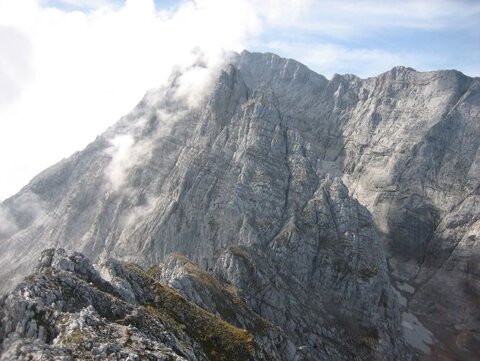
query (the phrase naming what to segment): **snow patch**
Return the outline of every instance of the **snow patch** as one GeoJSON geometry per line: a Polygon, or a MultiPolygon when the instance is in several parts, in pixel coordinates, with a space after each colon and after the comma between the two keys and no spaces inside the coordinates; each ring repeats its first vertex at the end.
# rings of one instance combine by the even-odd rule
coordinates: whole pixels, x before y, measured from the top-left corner
{"type": "Polygon", "coordinates": [[[426,354],[430,354],[430,347],[434,342],[434,338],[433,333],[426,328],[418,319],[416,316],[409,312],[402,312],[402,324],[404,332],[405,339],[408,344],[426,354]]]}

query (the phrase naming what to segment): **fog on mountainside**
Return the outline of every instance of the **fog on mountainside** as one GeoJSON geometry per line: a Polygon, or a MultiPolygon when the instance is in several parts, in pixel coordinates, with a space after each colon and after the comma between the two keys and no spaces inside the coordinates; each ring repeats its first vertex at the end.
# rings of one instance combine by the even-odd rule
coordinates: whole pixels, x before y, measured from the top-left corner
{"type": "Polygon", "coordinates": [[[455,71],[420,72],[399,66],[374,78],[362,79],[352,75],[336,75],[330,80],[291,59],[246,51],[233,55],[223,67],[208,75],[203,87],[190,88],[180,72],[172,75],[169,85],[149,91],[137,107],[80,152],[42,172],[14,196],[0,204],[0,285],[9,295],[0,300],[1,360],[32,356],[112,359],[241,360],[474,360],[480,357],[479,250],[480,216],[480,80],[455,71]]]}

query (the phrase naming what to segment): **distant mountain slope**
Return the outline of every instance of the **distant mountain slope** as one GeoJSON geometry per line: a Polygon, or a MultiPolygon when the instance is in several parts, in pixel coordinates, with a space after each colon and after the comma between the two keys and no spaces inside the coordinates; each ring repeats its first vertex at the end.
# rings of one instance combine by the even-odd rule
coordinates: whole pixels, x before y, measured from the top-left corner
{"type": "Polygon", "coordinates": [[[10,286],[31,269],[34,260],[45,247],[62,247],[83,252],[96,263],[111,256],[146,266],[162,264],[171,252],[180,252],[221,281],[236,286],[254,312],[281,328],[306,359],[314,359],[320,347],[334,359],[409,359],[402,335],[420,352],[428,351],[431,343],[434,351],[467,359],[480,350],[478,295],[480,291],[478,261],[480,158],[480,81],[455,71],[419,72],[399,66],[377,77],[363,80],[352,75],[334,76],[330,81],[295,61],[274,55],[244,52],[234,56],[198,105],[188,106],[186,100],[178,96],[179,79],[174,77],[169,87],[150,92],[134,110],[83,150],[37,176],[28,186],[1,205],[9,226],[1,227],[0,266],[4,288],[10,286]]]}

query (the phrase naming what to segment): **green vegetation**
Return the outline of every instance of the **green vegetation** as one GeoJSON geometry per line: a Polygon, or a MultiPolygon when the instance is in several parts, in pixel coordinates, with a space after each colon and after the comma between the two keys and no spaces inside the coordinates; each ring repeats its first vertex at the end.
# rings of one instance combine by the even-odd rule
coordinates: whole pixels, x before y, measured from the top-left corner
{"type": "Polygon", "coordinates": [[[379,337],[378,330],[374,327],[369,327],[365,329],[360,337],[360,345],[369,349],[372,350],[376,347],[379,341],[379,337]]]}
{"type": "Polygon", "coordinates": [[[37,274],[35,273],[33,273],[25,277],[24,281],[29,285],[35,285],[37,281],[36,280],[37,274]]]}
{"type": "Polygon", "coordinates": [[[233,246],[229,246],[228,249],[231,253],[235,255],[248,260],[249,256],[248,255],[241,247],[236,245],[231,245],[233,246]]]}
{"type": "Polygon", "coordinates": [[[157,265],[155,265],[150,268],[147,273],[149,276],[155,278],[153,279],[158,279],[160,277],[161,273],[161,268],[157,265]]]}
{"type": "Polygon", "coordinates": [[[65,345],[77,346],[89,338],[90,337],[81,330],[77,328],[75,329],[74,329],[70,332],[59,339],[59,343],[65,345]]]}
{"type": "Polygon", "coordinates": [[[213,217],[208,220],[208,225],[212,228],[216,226],[217,225],[215,220],[213,217]]]}
{"type": "Polygon", "coordinates": [[[190,276],[196,281],[195,283],[207,289],[213,300],[216,309],[224,320],[230,323],[236,323],[238,313],[247,313],[246,318],[251,319],[253,323],[253,330],[257,333],[261,333],[273,327],[269,322],[249,310],[245,302],[239,295],[238,289],[232,285],[221,282],[214,277],[209,273],[202,269],[192,262],[188,260],[185,256],[177,252],[172,256],[183,262],[183,266],[190,276]]]}
{"type": "Polygon", "coordinates": [[[361,278],[366,281],[367,281],[372,278],[378,273],[378,268],[375,266],[370,267],[372,268],[368,268],[360,269],[359,273],[361,278]]]}
{"type": "MultiPolygon", "coordinates": [[[[154,296],[154,300],[144,305],[145,311],[155,318],[174,323],[178,329],[182,330],[189,336],[200,344],[209,358],[214,361],[240,361],[253,359],[255,348],[252,335],[247,331],[234,326],[188,301],[175,291],[157,282],[139,267],[133,264],[128,264],[127,268],[143,278],[154,296]]],[[[207,273],[199,269],[182,255],[176,256],[186,261],[187,269],[194,271],[202,282],[212,282],[207,273]]]]}

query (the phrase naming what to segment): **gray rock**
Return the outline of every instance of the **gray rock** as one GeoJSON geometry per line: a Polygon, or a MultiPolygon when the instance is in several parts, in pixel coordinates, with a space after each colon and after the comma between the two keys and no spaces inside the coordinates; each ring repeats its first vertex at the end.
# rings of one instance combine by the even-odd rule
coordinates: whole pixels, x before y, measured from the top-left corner
{"type": "MultiPolygon", "coordinates": [[[[171,252],[179,252],[220,281],[236,288],[250,310],[277,327],[293,346],[281,351],[300,359],[409,359],[411,354],[403,339],[402,314],[414,314],[436,341],[432,352],[458,358],[478,357],[478,295],[479,169],[480,160],[479,81],[455,71],[419,72],[399,66],[375,78],[361,79],[352,75],[337,75],[328,80],[295,61],[274,55],[243,52],[234,56],[218,77],[214,87],[197,108],[189,108],[183,100],[174,96],[177,83],[149,93],[135,109],[86,148],[38,175],[18,194],[2,203],[2,208],[16,223],[0,243],[0,269],[4,290],[30,271],[33,261],[45,247],[63,247],[69,251],[80,251],[99,264],[111,257],[150,266],[162,264],[162,279],[204,308],[217,312],[207,291],[197,289],[179,265],[166,258],[171,252]],[[400,305],[390,278],[413,285],[413,294],[400,290],[404,305],[400,305]],[[118,157],[114,143],[128,138],[131,147],[128,162],[118,157]]],[[[142,303],[141,294],[123,282],[115,270],[109,283],[125,301],[142,303]]],[[[70,257],[75,271],[82,269],[88,282],[99,282],[90,268],[70,257]]],[[[66,258],[61,264],[66,272],[73,266],[66,258]]],[[[52,261],[45,255],[45,265],[52,261]]]]}
{"type": "Polygon", "coordinates": [[[36,273],[29,276],[12,291],[0,304],[0,360],[43,360],[47,359],[70,360],[86,359],[97,360],[227,360],[274,360],[267,352],[276,351],[274,344],[273,349],[263,349],[262,345],[253,340],[249,332],[231,325],[186,300],[169,288],[158,283],[138,266],[112,261],[103,268],[115,267],[116,276],[135,293],[135,299],[143,302],[132,304],[122,298],[123,294],[117,292],[118,288],[103,280],[87,259],[79,254],[69,256],[63,251],[51,249],[43,252],[36,273]],[[83,268],[64,269],[62,259],[69,259],[87,268],[90,273],[85,273],[83,268]],[[44,261],[48,256],[52,262],[46,266],[44,261]],[[55,299],[51,304],[53,294],[55,299]]]}

